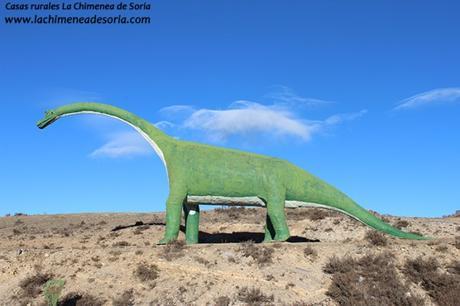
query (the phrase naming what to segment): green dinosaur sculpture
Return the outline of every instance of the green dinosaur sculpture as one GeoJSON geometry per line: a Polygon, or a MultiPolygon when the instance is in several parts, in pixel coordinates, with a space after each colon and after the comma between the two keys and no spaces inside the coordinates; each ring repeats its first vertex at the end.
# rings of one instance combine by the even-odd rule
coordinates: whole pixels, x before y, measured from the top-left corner
{"type": "Polygon", "coordinates": [[[375,229],[397,237],[409,239],[427,239],[422,236],[401,231],[384,222],[358,205],[344,194],[322,180],[286,161],[261,155],[196,143],[177,140],[165,134],[150,123],[131,113],[113,106],[97,103],[76,103],[63,106],[51,111],[47,111],[45,117],[36,124],[41,130],[63,116],[86,113],[93,113],[112,117],[120,120],[132,126],[148,141],[165,165],[169,181],[170,192],[166,204],[166,231],[159,243],[164,244],[176,240],[180,226],[182,208],[184,210],[186,227],[186,243],[198,243],[199,204],[240,204],[266,207],[267,210],[264,241],[286,241],[290,236],[284,212],[284,207],[318,207],[332,209],[346,214],[375,229]]]}

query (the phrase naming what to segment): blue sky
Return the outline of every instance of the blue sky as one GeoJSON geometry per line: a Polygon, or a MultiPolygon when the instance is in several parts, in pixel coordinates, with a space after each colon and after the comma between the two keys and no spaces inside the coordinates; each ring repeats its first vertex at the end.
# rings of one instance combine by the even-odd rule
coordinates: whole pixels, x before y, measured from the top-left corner
{"type": "Polygon", "coordinates": [[[50,26],[0,25],[1,48],[0,75],[2,118],[0,139],[0,213],[45,213],[162,211],[168,192],[166,173],[160,160],[132,130],[121,123],[91,115],[63,118],[45,130],[36,129],[35,123],[42,117],[44,110],[75,101],[99,101],[125,108],[156,124],[175,137],[260,153],[287,159],[339,188],[366,208],[396,215],[419,216],[438,216],[451,213],[460,208],[460,56],[460,5],[454,1],[175,1],[152,1],[151,25],[112,26],[50,26]]]}

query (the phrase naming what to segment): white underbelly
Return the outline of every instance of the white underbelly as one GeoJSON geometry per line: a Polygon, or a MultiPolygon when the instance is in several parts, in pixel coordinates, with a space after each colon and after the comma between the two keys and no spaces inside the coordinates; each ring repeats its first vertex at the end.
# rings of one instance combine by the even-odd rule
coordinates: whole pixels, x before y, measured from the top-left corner
{"type": "MultiPolygon", "coordinates": [[[[216,205],[242,206],[266,207],[266,203],[258,197],[253,196],[249,197],[236,197],[214,196],[194,196],[192,195],[187,197],[187,202],[191,204],[216,205]]],[[[285,208],[310,207],[318,207],[331,208],[331,207],[315,203],[306,202],[298,201],[285,201],[285,208]]]]}

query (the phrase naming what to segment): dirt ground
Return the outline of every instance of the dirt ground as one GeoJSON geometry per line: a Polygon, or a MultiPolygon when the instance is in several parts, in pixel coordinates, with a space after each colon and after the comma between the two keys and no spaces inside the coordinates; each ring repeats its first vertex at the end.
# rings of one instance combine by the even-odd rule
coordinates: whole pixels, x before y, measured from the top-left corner
{"type": "MultiPolygon", "coordinates": [[[[289,242],[262,244],[265,209],[232,208],[201,212],[200,244],[189,246],[179,243],[164,246],[155,244],[162,238],[164,227],[164,213],[87,214],[10,216],[0,218],[0,305],[46,305],[42,286],[50,279],[63,279],[65,283],[60,299],[60,305],[253,305],[267,304],[282,305],[326,305],[347,304],[351,300],[339,300],[332,290],[340,277],[325,268],[333,257],[358,259],[368,255],[389,254],[388,261],[394,260],[395,272],[407,289],[403,296],[416,296],[427,305],[446,305],[424,281],[417,282],[406,273],[409,260],[434,258],[440,263],[433,273],[452,278],[454,290],[459,277],[458,264],[460,252],[460,216],[440,218],[420,218],[383,216],[387,221],[409,231],[436,238],[428,241],[413,241],[369,234],[375,232],[346,216],[318,209],[288,209],[287,216],[292,237],[289,242]],[[456,272],[450,268],[456,265],[456,272]]],[[[357,275],[357,289],[360,282],[369,282],[368,276],[357,275]]],[[[371,299],[366,304],[375,304],[371,298],[381,298],[364,291],[363,296],[371,299]]],[[[342,295],[353,294],[342,288],[342,295]]],[[[178,240],[185,240],[182,231],[178,240]]]]}

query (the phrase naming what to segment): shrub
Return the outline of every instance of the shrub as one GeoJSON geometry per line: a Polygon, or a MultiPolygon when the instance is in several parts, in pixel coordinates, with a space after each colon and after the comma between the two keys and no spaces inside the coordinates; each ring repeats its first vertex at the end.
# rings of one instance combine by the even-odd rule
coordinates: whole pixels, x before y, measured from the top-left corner
{"type": "Polygon", "coordinates": [[[237,299],[242,302],[246,303],[250,305],[259,305],[262,303],[269,303],[274,301],[274,296],[272,295],[268,296],[261,292],[262,291],[258,288],[252,288],[250,289],[246,287],[244,287],[238,291],[237,295],[237,299]]]}
{"type": "Polygon", "coordinates": [[[242,252],[243,257],[252,257],[260,266],[264,265],[268,265],[273,263],[273,252],[274,252],[273,248],[266,247],[260,246],[256,246],[254,242],[253,241],[250,241],[243,243],[240,247],[238,251],[242,252]]]}
{"type": "Polygon", "coordinates": [[[48,281],[47,281],[45,285],[44,284],[43,292],[44,296],[47,301],[49,306],[56,306],[58,302],[60,296],[65,284],[65,281],[61,279],[52,279],[48,281]]]}
{"type": "Polygon", "coordinates": [[[157,266],[158,265],[152,264],[149,265],[145,263],[139,263],[137,266],[136,270],[134,272],[135,276],[140,280],[144,282],[147,281],[152,281],[158,278],[159,276],[159,270],[157,266]]]}
{"type": "Polygon", "coordinates": [[[339,217],[341,218],[340,214],[326,209],[314,208],[295,208],[297,209],[292,209],[286,210],[286,215],[289,220],[302,220],[309,219],[313,221],[321,220],[326,218],[327,217],[339,217]]]}
{"type": "Polygon", "coordinates": [[[308,247],[304,248],[304,256],[307,257],[316,257],[317,255],[316,249],[315,251],[311,246],[306,246],[308,247]]]}
{"type": "Polygon", "coordinates": [[[385,253],[377,255],[367,255],[359,259],[354,259],[350,257],[344,257],[342,260],[336,257],[332,257],[323,269],[327,273],[332,274],[332,282],[325,294],[329,296],[340,305],[420,305],[424,303],[421,298],[407,294],[410,288],[400,281],[393,260],[393,255],[389,253],[385,253]]]}
{"type": "Polygon", "coordinates": [[[435,248],[436,251],[444,253],[448,251],[448,246],[446,245],[440,245],[435,248]]]}
{"type": "Polygon", "coordinates": [[[126,247],[130,245],[127,241],[119,241],[114,243],[111,245],[114,247],[126,247]]]}
{"type": "Polygon", "coordinates": [[[226,306],[230,305],[231,301],[231,299],[229,297],[225,296],[220,296],[214,300],[214,305],[217,306],[226,306]]]}
{"type": "Polygon", "coordinates": [[[315,221],[325,219],[325,218],[330,216],[329,212],[323,209],[314,209],[310,215],[309,218],[310,220],[315,221]]]}
{"type": "Polygon", "coordinates": [[[23,295],[24,297],[35,298],[42,292],[42,288],[45,283],[52,278],[52,275],[39,272],[38,273],[23,280],[19,283],[19,285],[23,291],[23,295]]]}
{"type": "Polygon", "coordinates": [[[395,227],[399,229],[405,228],[409,226],[409,222],[405,220],[399,220],[394,224],[394,228],[395,227]]]}
{"type": "Polygon", "coordinates": [[[112,302],[113,306],[127,306],[134,305],[134,290],[132,289],[131,289],[124,291],[119,297],[112,300],[112,302]]]}
{"type": "Polygon", "coordinates": [[[175,240],[175,241],[169,243],[164,246],[161,253],[160,252],[159,256],[169,261],[179,258],[184,256],[184,249],[186,248],[185,243],[184,241],[175,240]]]}
{"type": "Polygon", "coordinates": [[[323,268],[323,272],[329,274],[342,273],[346,273],[350,271],[355,263],[355,262],[351,257],[347,256],[343,258],[340,259],[334,255],[334,256],[329,259],[329,260],[323,268]]]}
{"type": "Polygon", "coordinates": [[[455,247],[458,249],[460,249],[460,236],[456,236],[455,239],[455,247]]]}
{"type": "Polygon", "coordinates": [[[371,244],[377,246],[385,246],[388,244],[388,240],[386,236],[383,236],[385,235],[381,233],[373,230],[366,232],[365,239],[371,244]]]}
{"type": "Polygon", "coordinates": [[[440,264],[436,259],[432,257],[424,259],[420,256],[413,260],[406,261],[403,271],[409,279],[413,282],[421,285],[436,304],[441,306],[454,305],[458,305],[458,301],[460,301],[460,274],[458,273],[460,269],[458,261],[451,264],[453,267],[451,271],[453,273],[445,273],[440,271],[440,264]]]}

